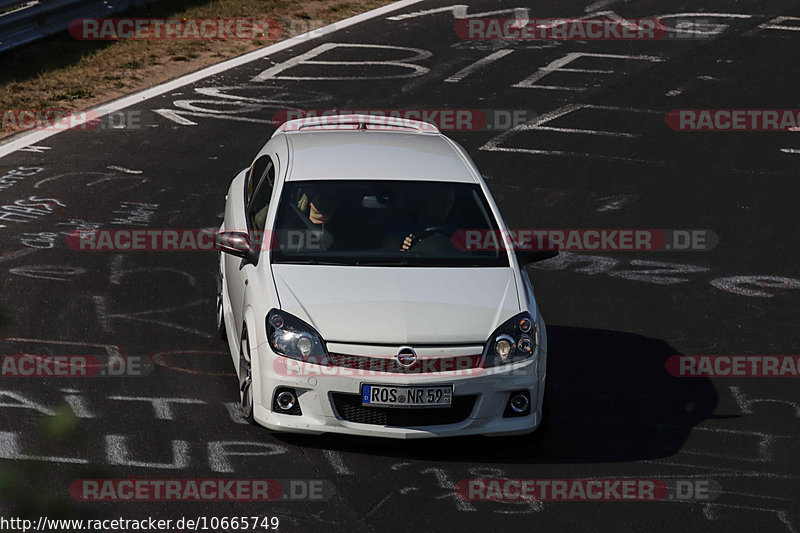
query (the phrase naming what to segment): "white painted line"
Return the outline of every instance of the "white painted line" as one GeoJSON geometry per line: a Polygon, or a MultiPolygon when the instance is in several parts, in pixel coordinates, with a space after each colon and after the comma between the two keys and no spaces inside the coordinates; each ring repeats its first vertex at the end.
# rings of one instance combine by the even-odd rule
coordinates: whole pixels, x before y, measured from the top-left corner
{"type": "Polygon", "coordinates": [[[512,53],[514,51],[510,49],[501,49],[481,59],[459,71],[453,75],[445,79],[444,82],[459,82],[464,78],[493,62],[502,58],[512,53]]]}
{"type": "MultiPolygon", "coordinates": [[[[555,150],[546,150],[522,148],[511,148],[497,147],[489,150],[491,151],[517,153],[524,153],[538,155],[576,156],[579,157],[605,159],[616,161],[625,161],[643,163],[663,164],[666,162],[655,160],[650,160],[632,157],[614,156],[597,153],[578,152],[555,150]]],[[[485,150],[482,146],[481,150],[485,150]]]]}
{"type": "MultiPolygon", "coordinates": [[[[543,85],[535,85],[524,86],[523,88],[529,88],[549,90],[554,90],[575,91],[579,92],[588,90],[588,87],[577,87],[565,86],[543,85]]],[[[523,87],[523,86],[519,85],[514,85],[514,87],[523,87]]]]}
{"type": "Polygon", "coordinates": [[[0,432],[0,459],[29,460],[63,463],[80,464],[88,464],[88,460],[76,458],[70,458],[46,456],[39,456],[23,454],[20,451],[20,447],[18,441],[18,435],[13,432],[6,432],[0,432]]]}
{"type": "Polygon", "coordinates": [[[508,138],[519,132],[539,130],[591,135],[630,138],[638,138],[638,134],[626,132],[565,128],[554,126],[545,126],[545,124],[561,117],[582,109],[589,109],[654,114],[660,114],[658,110],[586,104],[569,104],[538,116],[529,122],[504,131],[481,146],[478,150],[514,153],[523,153],[541,155],[573,156],[606,159],[617,161],[628,161],[652,164],[661,164],[665,162],[637,158],[604,154],[596,154],[558,150],[548,150],[518,147],[513,148],[501,146],[508,138]]]}
{"type": "MultiPolygon", "coordinates": [[[[209,77],[249,63],[345,28],[421,2],[423,0],[402,0],[296,36],[286,40],[200,70],[142,91],[99,106],[86,114],[95,119],[196,82],[209,77]]],[[[0,158],[60,133],[63,130],[54,129],[33,132],[14,138],[0,145],[0,158]]],[[[75,126],[81,125],[75,122],[75,126]]]]}
{"type": "Polygon", "coordinates": [[[800,154],[800,149],[796,148],[781,148],[781,152],[785,153],[796,154],[800,154]]]}
{"type": "Polygon", "coordinates": [[[338,475],[353,475],[353,473],[349,467],[345,464],[343,456],[341,452],[329,450],[322,451],[338,475]]]}
{"type": "Polygon", "coordinates": [[[571,52],[543,67],[540,67],[537,71],[518,83],[511,85],[515,88],[533,88],[553,90],[566,90],[585,91],[585,87],[537,85],[537,82],[546,76],[555,72],[591,72],[608,74],[615,71],[606,71],[582,69],[566,69],[565,66],[576,60],[583,58],[611,59],[620,60],[641,60],[653,62],[663,62],[664,60],[656,56],[638,55],[604,54],[596,53],[571,52]]]}
{"type": "MultiPolygon", "coordinates": [[[[591,14],[597,10],[607,7],[616,3],[621,0],[599,0],[591,4],[590,4],[584,8],[584,12],[591,14]]],[[[625,3],[630,0],[624,0],[625,3]]]]}
{"type": "Polygon", "coordinates": [[[106,168],[110,170],[115,170],[126,173],[133,174],[142,174],[143,171],[139,170],[135,170],[127,169],[127,168],[115,165],[110,165],[106,168]]]}
{"type": "Polygon", "coordinates": [[[35,252],[37,250],[30,248],[18,250],[17,251],[8,253],[4,255],[0,256],[0,263],[16,259],[35,252]]]}
{"type": "Polygon", "coordinates": [[[420,76],[429,72],[428,68],[417,65],[412,62],[430,58],[432,55],[429,51],[417,48],[378,44],[346,43],[324,43],[305,53],[273,66],[252,78],[250,82],[261,82],[269,79],[288,80],[339,80],[396,79],[420,76]],[[311,65],[374,66],[390,66],[403,68],[412,71],[402,74],[381,75],[373,76],[286,76],[277,74],[299,65],[311,65]],[[353,48],[389,50],[398,50],[410,52],[410,56],[394,60],[373,60],[355,61],[317,60],[311,59],[338,48],[353,48]]]}
{"type": "Polygon", "coordinates": [[[606,74],[612,74],[616,71],[611,70],[591,69],[564,68],[560,68],[559,71],[562,72],[585,73],[606,74]]]}
{"type": "Polygon", "coordinates": [[[190,447],[188,441],[178,440],[173,440],[171,444],[173,459],[172,463],[160,463],[141,461],[132,459],[128,444],[128,437],[123,435],[105,435],[106,458],[107,462],[112,465],[126,466],[146,468],[158,468],[179,470],[187,468],[190,464],[189,457],[189,451],[190,447]]]}
{"type": "Polygon", "coordinates": [[[49,150],[52,148],[45,146],[27,146],[29,147],[22,148],[18,151],[23,151],[35,153],[42,153],[47,150],[49,150]]]}
{"type": "Polygon", "coordinates": [[[766,29],[780,30],[791,31],[800,31],[800,25],[783,25],[778,23],[789,21],[800,21],[800,17],[786,16],[779,16],[765,23],[760,24],[757,28],[766,29]]]}
{"type": "Polygon", "coordinates": [[[591,130],[571,128],[554,127],[546,126],[539,126],[530,129],[568,133],[574,133],[592,135],[616,137],[637,138],[641,136],[638,134],[622,132],[595,130],[591,130]]]}
{"type": "Polygon", "coordinates": [[[478,13],[468,14],[468,6],[464,4],[457,4],[433,9],[418,11],[386,18],[395,21],[441,13],[450,12],[454,18],[458,19],[487,17],[495,15],[506,14],[510,14],[514,18],[527,20],[529,17],[529,9],[522,7],[490,11],[478,13]]]}

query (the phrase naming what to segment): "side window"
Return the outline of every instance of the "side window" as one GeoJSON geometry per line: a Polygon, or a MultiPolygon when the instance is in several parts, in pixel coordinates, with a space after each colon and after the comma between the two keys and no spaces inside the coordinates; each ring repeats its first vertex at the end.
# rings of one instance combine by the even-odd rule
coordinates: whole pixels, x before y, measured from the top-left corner
{"type": "Polygon", "coordinates": [[[254,163],[250,171],[247,189],[247,210],[248,220],[252,228],[256,230],[263,230],[265,226],[267,211],[274,183],[275,171],[274,165],[270,157],[265,155],[257,159],[254,163]]]}

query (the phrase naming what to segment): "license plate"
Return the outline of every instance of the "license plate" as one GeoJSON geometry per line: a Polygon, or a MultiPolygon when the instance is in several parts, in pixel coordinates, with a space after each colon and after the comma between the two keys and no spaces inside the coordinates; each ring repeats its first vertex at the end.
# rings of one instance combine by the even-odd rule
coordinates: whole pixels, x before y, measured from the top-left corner
{"type": "Polygon", "coordinates": [[[400,387],[362,384],[362,406],[391,407],[449,407],[452,402],[452,386],[408,387],[400,387]]]}

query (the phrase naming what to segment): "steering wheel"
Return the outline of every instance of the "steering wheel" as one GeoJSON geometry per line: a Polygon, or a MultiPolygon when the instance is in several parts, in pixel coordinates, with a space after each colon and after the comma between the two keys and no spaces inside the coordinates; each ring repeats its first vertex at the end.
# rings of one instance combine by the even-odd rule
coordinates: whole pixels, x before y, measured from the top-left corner
{"type": "Polygon", "coordinates": [[[452,233],[449,226],[443,225],[439,225],[426,228],[421,232],[413,236],[409,249],[422,241],[436,235],[443,235],[448,233],[452,233]]]}

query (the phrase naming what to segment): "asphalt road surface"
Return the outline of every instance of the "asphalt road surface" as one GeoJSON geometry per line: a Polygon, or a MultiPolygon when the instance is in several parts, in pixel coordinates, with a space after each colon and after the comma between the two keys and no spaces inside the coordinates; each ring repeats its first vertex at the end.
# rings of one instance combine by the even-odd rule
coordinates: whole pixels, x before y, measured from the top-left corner
{"type": "Polygon", "coordinates": [[[673,378],[665,372],[665,359],[674,354],[798,354],[800,303],[798,184],[800,136],[797,132],[681,132],[668,129],[664,116],[673,108],[780,109],[797,107],[800,90],[800,7],[789,1],[757,2],[607,0],[596,2],[472,1],[468,7],[423,0],[126,107],[127,127],[63,132],[0,158],[0,292],[7,322],[1,353],[147,356],[151,371],[143,377],[71,378],[0,378],[0,515],[5,516],[63,516],[145,518],[260,516],[280,518],[280,531],[572,530],[615,531],[799,531],[800,401],[792,378],[673,378]],[[448,131],[474,157],[511,228],[680,228],[712,230],[720,243],[710,251],[572,253],[529,268],[548,328],[553,391],[551,424],[545,440],[472,438],[414,442],[360,438],[283,436],[243,423],[236,413],[237,383],[225,345],[214,335],[215,252],[85,252],[68,248],[65,233],[77,228],[201,228],[219,225],[227,186],[275,130],[272,119],[280,109],[476,109],[527,112],[525,125],[513,130],[448,131]],[[74,479],[103,478],[323,480],[330,494],[323,500],[256,502],[80,502],[67,493],[74,479]],[[456,482],[476,477],[715,480],[713,500],[484,502],[460,500],[453,492],[456,482]],[[607,41],[473,41],[458,37],[455,22],[487,11],[498,17],[525,16],[538,17],[662,17],[671,23],[694,16],[715,24],[705,33],[657,40],[607,41]]]}

